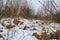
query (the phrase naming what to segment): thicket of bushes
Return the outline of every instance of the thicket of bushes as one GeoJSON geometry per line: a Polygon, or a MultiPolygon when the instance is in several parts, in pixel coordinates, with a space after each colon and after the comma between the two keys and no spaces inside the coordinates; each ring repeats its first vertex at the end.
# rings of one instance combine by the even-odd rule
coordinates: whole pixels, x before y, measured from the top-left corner
{"type": "Polygon", "coordinates": [[[60,23],[60,12],[56,12],[56,14],[54,14],[51,12],[51,15],[47,15],[47,16],[43,17],[41,15],[35,15],[31,13],[34,13],[35,12],[30,9],[29,7],[26,7],[26,6],[21,6],[20,10],[18,10],[19,9],[19,6],[17,4],[16,7],[13,7],[13,6],[8,6],[8,5],[5,5],[5,8],[2,10],[2,7],[0,7],[0,19],[5,17],[23,17],[23,18],[27,18],[27,19],[43,19],[43,20],[51,20],[55,22],[60,23]],[[18,13],[18,11],[20,12],[18,13]],[[17,13],[19,14],[17,15],[17,13]],[[53,15],[52,14],[53,14],[53,15]]]}
{"type": "Polygon", "coordinates": [[[4,18],[4,17],[23,17],[23,18],[28,18],[28,19],[37,19],[40,18],[40,15],[37,16],[37,15],[35,15],[31,13],[34,13],[34,11],[32,11],[29,7],[23,6],[21,6],[19,11],[19,7],[17,6],[16,7],[10,6],[10,7],[8,5],[5,6],[5,9],[4,9],[1,11],[1,9],[0,9],[0,18],[4,18]],[[19,13],[18,12],[19,12],[19,13]],[[18,14],[18,15],[17,14],[18,14]]]}

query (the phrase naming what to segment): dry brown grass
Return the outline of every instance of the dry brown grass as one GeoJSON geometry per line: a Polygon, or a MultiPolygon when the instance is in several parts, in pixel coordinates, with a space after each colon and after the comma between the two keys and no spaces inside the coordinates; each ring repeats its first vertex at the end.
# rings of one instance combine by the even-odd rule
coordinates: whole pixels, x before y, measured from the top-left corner
{"type": "Polygon", "coordinates": [[[5,9],[1,11],[1,9],[0,9],[0,20],[1,18],[6,18],[6,17],[23,17],[23,18],[27,18],[27,19],[39,19],[39,20],[42,20],[45,21],[45,20],[49,22],[56,22],[59,23],[60,22],[60,12],[57,12],[57,13],[51,16],[48,16],[48,15],[44,17],[41,17],[41,15],[34,15],[32,13],[34,13],[29,7],[26,7],[26,6],[21,6],[20,10],[18,10],[18,8],[17,8],[18,6],[14,8],[13,6],[9,7],[8,5],[5,6],[5,9]],[[20,12],[18,13],[18,11],[20,12]],[[18,15],[17,15],[18,14],[18,15]]]}
{"type": "Polygon", "coordinates": [[[40,35],[41,36],[41,40],[49,40],[50,39],[50,35],[49,35],[45,32],[40,35]]]}
{"type": "Polygon", "coordinates": [[[60,12],[57,12],[57,13],[53,15],[53,20],[58,23],[60,23],[60,12]]]}
{"type": "Polygon", "coordinates": [[[49,34],[51,35],[50,39],[59,39],[60,37],[60,30],[56,30],[58,31],[53,34],[49,34]]]}
{"type": "Polygon", "coordinates": [[[49,40],[50,39],[50,35],[47,35],[46,31],[45,33],[43,33],[40,35],[36,33],[33,34],[33,36],[34,36],[39,40],[49,40]]]}
{"type": "Polygon", "coordinates": [[[40,35],[36,33],[33,33],[33,37],[34,36],[39,40],[46,40],[55,39],[60,40],[60,30],[56,30],[58,31],[53,34],[52,33],[48,35],[46,32],[45,32],[40,35]]]}
{"type": "Polygon", "coordinates": [[[16,25],[18,25],[20,21],[19,21],[16,19],[14,19],[13,23],[16,25]]]}
{"type": "Polygon", "coordinates": [[[6,28],[9,29],[16,27],[13,25],[7,25],[6,28]]]}
{"type": "MultiPolygon", "coordinates": [[[[0,20],[1,18],[12,17],[21,17],[29,19],[29,18],[33,18],[33,16],[31,14],[31,10],[28,6],[27,9],[25,6],[21,6],[20,10],[19,11],[17,7],[14,8],[13,6],[9,7],[10,6],[6,5],[4,11],[3,9],[0,13],[0,20]],[[19,12],[19,13],[16,12],[20,11],[19,12]],[[17,14],[18,14],[18,15],[17,16],[17,14]]],[[[0,8],[0,10],[1,10],[1,9],[0,8]]]]}
{"type": "MultiPolygon", "coordinates": [[[[8,5],[5,5],[5,9],[0,12],[0,18],[4,18],[11,17],[16,17],[17,9],[12,7],[13,6],[9,7],[8,5]]],[[[0,8],[0,10],[1,10],[1,9],[0,8]]]]}
{"type": "Polygon", "coordinates": [[[40,35],[36,33],[33,33],[33,37],[34,36],[39,40],[41,40],[40,35]]]}

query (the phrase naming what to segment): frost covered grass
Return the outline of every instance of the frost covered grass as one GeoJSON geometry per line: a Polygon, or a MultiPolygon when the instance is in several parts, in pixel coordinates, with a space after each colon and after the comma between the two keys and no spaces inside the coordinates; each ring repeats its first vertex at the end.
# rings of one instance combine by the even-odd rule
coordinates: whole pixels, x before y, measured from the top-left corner
{"type": "Polygon", "coordinates": [[[37,20],[33,19],[31,20],[22,18],[18,17],[20,18],[2,18],[0,21],[0,40],[46,40],[55,39],[59,39],[60,37],[60,24],[58,23],[51,23],[45,22],[42,20],[37,20]]]}

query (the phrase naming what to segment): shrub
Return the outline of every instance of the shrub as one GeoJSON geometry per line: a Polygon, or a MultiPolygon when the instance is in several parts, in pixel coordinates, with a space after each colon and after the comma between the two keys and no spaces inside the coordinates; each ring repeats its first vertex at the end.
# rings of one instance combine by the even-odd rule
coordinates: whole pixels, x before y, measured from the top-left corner
{"type": "Polygon", "coordinates": [[[53,15],[53,20],[58,23],[60,23],[60,12],[57,12],[57,13],[53,15]]]}
{"type": "Polygon", "coordinates": [[[20,16],[24,18],[31,18],[31,9],[28,7],[22,6],[20,11],[19,16],[20,16]]]}

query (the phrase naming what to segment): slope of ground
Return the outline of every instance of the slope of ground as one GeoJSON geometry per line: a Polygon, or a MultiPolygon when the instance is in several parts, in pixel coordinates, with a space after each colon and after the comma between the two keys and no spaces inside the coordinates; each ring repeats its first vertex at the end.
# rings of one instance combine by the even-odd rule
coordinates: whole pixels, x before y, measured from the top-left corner
{"type": "Polygon", "coordinates": [[[56,23],[51,23],[45,22],[41,20],[33,20],[35,19],[31,20],[22,18],[2,18],[0,21],[0,40],[40,40],[40,38],[44,38],[45,37],[46,38],[47,37],[47,40],[49,38],[51,33],[54,34],[56,32],[58,31],[56,30],[60,30],[60,24],[56,23]],[[42,35],[45,35],[43,34],[47,35],[46,37],[42,35]],[[38,36],[38,37],[37,38],[37,36],[38,36]],[[49,36],[49,37],[48,38],[48,36],[49,36]]]}

